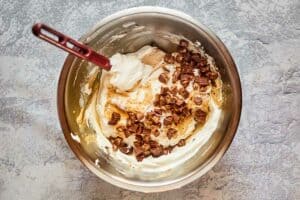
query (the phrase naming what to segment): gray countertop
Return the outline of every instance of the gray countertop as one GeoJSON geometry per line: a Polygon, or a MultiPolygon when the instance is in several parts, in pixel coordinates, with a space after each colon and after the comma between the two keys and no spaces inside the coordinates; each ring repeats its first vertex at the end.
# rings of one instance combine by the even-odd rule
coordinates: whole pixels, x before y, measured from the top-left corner
{"type": "Polygon", "coordinates": [[[142,199],[187,200],[200,199],[217,200],[222,199],[243,200],[248,199],[293,200],[300,199],[300,4],[298,0],[264,0],[197,1],[167,0],[86,1],[77,0],[73,1],[48,0],[14,1],[0,0],[0,151],[0,200],[17,199],[92,199],[96,200],[113,199],[138,200],[142,199]],[[243,110],[239,130],[228,152],[216,166],[200,179],[178,190],[155,194],[144,194],[121,189],[104,182],[91,173],[77,160],[65,141],[59,125],[56,110],[56,89],[59,72],[66,57],[65,53],[33,37],[31,33],[32,24],[39,21],[49,24],[77,39],[104,17],[122,9],[142,5],[157,5],[181,10],[189,14],[213,30],[226,44],[233,56],[239,69],[243,90],[243,110]]]}

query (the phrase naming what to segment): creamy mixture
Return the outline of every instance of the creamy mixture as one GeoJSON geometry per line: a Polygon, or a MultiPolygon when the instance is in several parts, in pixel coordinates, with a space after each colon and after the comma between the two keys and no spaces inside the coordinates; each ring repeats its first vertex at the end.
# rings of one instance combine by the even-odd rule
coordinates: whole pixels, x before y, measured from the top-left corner
{"type": "Polygon", "coordinates": [[[216,129],[221,112],[220,107],[222,103],[222,83],[218,72],[215,66],[213,59],[202,50],[191,50],[187,41],[181,40],[178,47],[178,51],[171,54],[167,54],[156,47],[146,46],[134,53],[124,55],[118,53],[112,56],[110,60],[112,65],[111,71],[103,71],[99,82],[92,90],[91,86],[97,75],[97,70],[91,71],[88,82],[82,88],[81,92],[91,96],[89,102],[85,104],[81,103],[82,109],[77,121],[80,127],[84,128],[88,127],[96,132],[98,147],[106,153],[111,161],[121,166],[129,166],[137,173],[162,172],[181,164],[192,157],[206,142],[216,129]]]}

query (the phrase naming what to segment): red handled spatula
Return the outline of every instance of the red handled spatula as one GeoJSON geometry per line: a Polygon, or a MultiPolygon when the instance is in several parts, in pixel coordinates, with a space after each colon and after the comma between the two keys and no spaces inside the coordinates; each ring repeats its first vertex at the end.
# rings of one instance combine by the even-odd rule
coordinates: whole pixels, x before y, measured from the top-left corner
{"type": "Polygon", "coordinates": [[[33,34],[39,38],[44,40],[78,57],[86,60],[93,63],[98,66],[106,70],[110,70],[111,66],[110,62],[108,58],[104,56],[99,54],[89,47],[63,34],[46,25],[41,23],[38,23],[33,25],[32,30],[33,34]]]}

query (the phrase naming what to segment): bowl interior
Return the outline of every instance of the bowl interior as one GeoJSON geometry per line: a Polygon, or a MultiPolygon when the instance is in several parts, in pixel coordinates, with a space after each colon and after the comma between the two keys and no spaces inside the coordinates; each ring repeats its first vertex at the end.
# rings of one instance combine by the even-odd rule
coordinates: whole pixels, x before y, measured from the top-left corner
{"type": "MultiPolygon", "coordinates": [[[[165,174],[147,174],[141,177],[134,176],[128,177],[118,171],[111,163],[107,162],[103,153],[99,151],[94,140],[95,136],[93,132],[88,130],[84,132],[80,132],[77,124],[76,119],[80,111],[79,101],[80,97],[80,86],[85,81],[88,71],[91,66],[85,61],[69,56],[64,65],[60,79],[58,102],[61,124],[67,141],[74,152],[85,165],[97,175],[103,179],[111,183],[124,188],[147,192],[152,191],[161,191],[179,187],[199,177],[211,168],[222,156],[230,144],[234,136],[238,124],[241,108],[241,94],[239,78],[235,65],[229,53],[221,41],[206,28],[182,13],[172,12],[154,11],[148,10],[128,12],[113,16],[109,19],[105,20],[96,27],[89,33],[80,39],[87,44],[96,50],[108,56],[110,56],[117,52],[126,53],[136,51],[141,47],[148,44],[157,46],[163,50],[171,52],[175,49],[176,36],[182,36],[193,42],[199,41],[202,45],[207,53],[215,59],[216,64],[220,71],[224,85],[223,89],[224,99],[224,103],[222,107],[222,116],[217,129],[207,143],[199,150],[195,156],[183,165],[173,169],[169,169],[165,174]],[[70,133],[77,134],[81,139],[80,144],[73,139],[70,133]],[[96,159],[99,159],[100,167],[94,164],[96,159]]],[[[102,77],[100,71],[98,78],[102,77]]]]}

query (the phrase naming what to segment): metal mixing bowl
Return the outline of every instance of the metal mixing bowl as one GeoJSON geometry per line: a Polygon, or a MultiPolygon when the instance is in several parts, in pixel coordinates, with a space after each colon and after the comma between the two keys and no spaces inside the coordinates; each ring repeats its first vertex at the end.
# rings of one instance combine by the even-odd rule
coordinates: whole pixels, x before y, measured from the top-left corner
{"type": "Polygon", "coordinates": [[[238,126],[241,110],[241,106],[242,98],[240,80],[235,64],[229,52],[220,39],[203,25],[196,21],[191,17],[181,12],[169,9],[156,7],[139,7],[121,11],[104,19],[99,23],[88,33],[79,40],[97,50],[108,56],[118,52],[126,53],[134,51],[146,44],[153,44],[158,46],[166,51],[172,51],[174,48],[174,44],[170,35],[175,34],[179,36],[183,36],[193,42],[199,41],[205,49],[208,54],[215,58],[216,64],[220,71],[223,83],[224,103],[222,107],[222,116],[217,129],[209,140],[198,152],[194,157],[182,165],[163,174],[154,174],[147,178],[133,177],[129,177],[119,173],[111,163],[106,162],[105,155],[97,150],[94,133],[90,132],[81,133],[75,120],[79,113],[80,84],[84,82],[88,72],[89,64],[84,61],[69,55],[66,60],[62,69],[60,76],[58,88],[58,110],[60,122],[66,139],[69,145],[76,155],[88,169],[104,180],[114,185],[127,189],[144,192],[156,192],[169,190],[181,187],[197,179],[214,166],[222,157],[232,141],[238,126]],[[77,134],[81,139],[80,143],[73,139],[72,135],[77,134]],[[94,163],[96,159],[100,163],[100,167],[94,163]],[[88,140],[80,136],[89,135],[88,140]]]}

